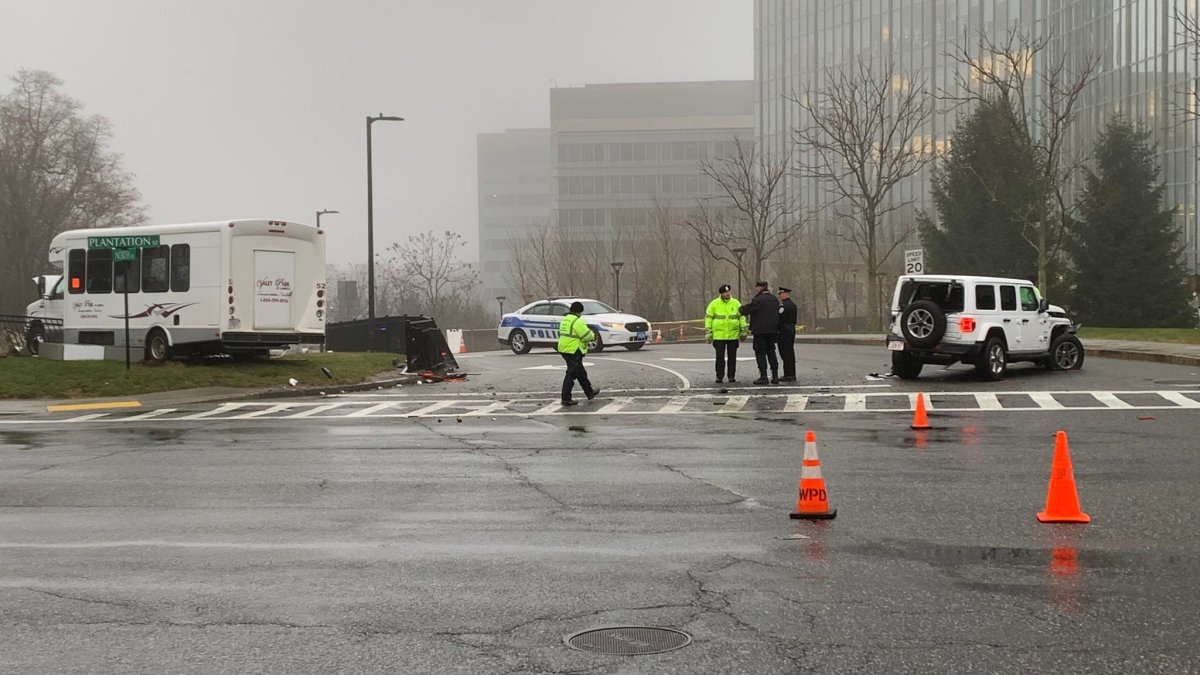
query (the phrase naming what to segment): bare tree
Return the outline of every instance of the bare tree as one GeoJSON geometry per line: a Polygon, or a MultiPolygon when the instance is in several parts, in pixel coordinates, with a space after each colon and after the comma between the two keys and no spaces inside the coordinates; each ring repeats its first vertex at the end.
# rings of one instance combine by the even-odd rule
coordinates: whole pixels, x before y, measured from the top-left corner
{"type": "Polygon", "coordinates": [[[844,68],[826,70],[822,87],[793,99],[807,117],[807,124],[794,130],[794,139],[801,150],[798,171],[801,176],[816,180],[833,194],[836,211],[849,225],[833,232],[850,241],[866,266],[868,285],[868,307],[874,329],[879,330],[877,292],[878,272],[900,244],[912,236],[916,223],[890,223],[887,215],[913,203],[914,199],[898,200],[891,198],[894,187],[923,170],[935,157],[935,142],[925,131],[933,113],[933,102],[923,81],[912,81],[889,59],[876,65],[861,57],[844,68]]]}
{"type": "MultiPolygon", "coordinates": [[[[1200,15],[1194,11],[1189,12],[1182,8],[1176,8],[1174,15],[1175,22],[1178,26],[1178,36],[1180,41],[1191,48],[1191,57],[1194,69],[1200,70],[1200,15]]],[[[1200,120],[1200,82],[1195,77],[1187,78],[1185,95],[1186,103],[1180,112],[1185,121],[1191,121],[1200,120]]]]}
{"type": "Polygon", "coordinates": [[[965,37],[952,57],[965,67],[958,74],[958,93],[950,98],[974,104],[993,96],[1013,111],[1012,121],[1018,132],[1028,139],[1036,158],[1035,198],[1028,207],[1013,209],[1023,228],[1023,236],[1037,252],[1036,270],[1042,291],[1050,281],[1049,265],[1058,258],[1073,213],[1075,201],[1070,193],[1073,176],[1083,167],[1085,157],[1082,147],[1072,152],[1068,147],[1069,134],[1081,96],[1098,71],[1099,54],[1051,53],[1049,36],[1034,37],[1013,29],[1000,43],[980,33],[979,55],[973,53],[965,37]]]}
{"type": "Polygon", "coordinates": [[[436,316],[466,302],[479,282],[478,275],[472,266],[461,261],[459,251],[467,244],[461,235],[447,230],[440,237],[431,230],[415,236],[410,236],[406,244],[394,243],[387,249],[392,255],[388,262],[396,265],[405,277],[406,287],[412,291],[422,311],[436,316]]]}
{"type": "Polygon", "coordinates": [[[523,235],[511,235],[508,240],[511,263],[509,271],[505,279],[510,289],[517,291],[519,295],[518,306],[535,297],[545,297],[551,294],[556,284],[553,277],[556,252],[554,248],[555,237],[552,231],[552,220],[530,223],[523,235]]]}
{"type": "Polygon", "coordinates": [[[108,121],[100,116],[84,117],[81,104],[60,92],[62,82],[50,72],[21,70],[13,78],[14,90],[0,97],[0,250],[4,258],[0,270],[0,313],[19,313],[33,294],[29,279],[45,270],[49,245],[54,235],[68,229],[141,224],[146,220],[130,175],[121,169],[120,156],[106,148],[112,133],[108,121]]]}
{"type": "Polygon", "coordinates": [[[797,197],[783,188],[789,167],[786,159],[773,157],[760,151],[752,144],[735,137],[735,156],[702,160],[699,166],[704,174],[716,183],[720,198],[699,201],[697,213],[684,222],[703,248],[714,260],[725,261],[737,267],[740,262],[732,249],[743,248],[751,255],[749,269],[751,282],[761,277],[763,264],[772,254],[784,248],[799,235],[805,225],[797,197]]]}

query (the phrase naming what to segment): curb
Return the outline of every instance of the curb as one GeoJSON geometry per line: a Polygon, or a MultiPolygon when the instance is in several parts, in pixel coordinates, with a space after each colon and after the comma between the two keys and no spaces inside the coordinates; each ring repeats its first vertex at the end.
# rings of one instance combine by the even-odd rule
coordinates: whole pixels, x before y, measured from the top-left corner
{"type": "Polygon", "coordinates": [[[1084,341],[1085,355],[1107,358],[1126,360],[1165,363],[1179,365],[1200,367],[1200,357],[1187,355],[1155,353],[1091,347],[1084,341]]]}

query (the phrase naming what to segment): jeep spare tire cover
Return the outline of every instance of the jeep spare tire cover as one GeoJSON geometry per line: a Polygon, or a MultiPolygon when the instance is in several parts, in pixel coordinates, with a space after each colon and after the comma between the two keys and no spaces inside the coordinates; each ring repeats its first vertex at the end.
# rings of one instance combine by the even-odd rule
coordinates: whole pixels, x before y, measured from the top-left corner
{"type": "Polygon", "coordinates": [[[942,338],[946,329],[946,317],[939,305],[929,300],[919,300],[913,302],[906,307],[901,314],[901,330],[906,341],[912,346],[924,348],[935,346],[942,338]]]}

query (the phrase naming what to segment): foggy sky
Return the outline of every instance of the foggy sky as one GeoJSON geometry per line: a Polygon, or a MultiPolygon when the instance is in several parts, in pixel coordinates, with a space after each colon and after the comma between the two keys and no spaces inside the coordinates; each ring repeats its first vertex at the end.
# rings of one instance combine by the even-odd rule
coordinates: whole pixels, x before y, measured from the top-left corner
{"type": "Polygon", "coordinates": [[[63,91],[114,124],[111,148],[121,154],[154,224],[259,217],[313,223],[316,209],[338,209],[342,214],[323,216],[330,264],[361,263],[366,259],[365,116],[379,114],[404,116],[407,121],[374,124],[375,251],[420,231],[452,229],[468,238],[467,260],[477,256],[475,134],[548,125],[548,88],[596,83],[753,78],[753,0],[0,0],[0,90],[10,91],[12,75],[21,68],[49,70],[65,81],[63,91]]]}

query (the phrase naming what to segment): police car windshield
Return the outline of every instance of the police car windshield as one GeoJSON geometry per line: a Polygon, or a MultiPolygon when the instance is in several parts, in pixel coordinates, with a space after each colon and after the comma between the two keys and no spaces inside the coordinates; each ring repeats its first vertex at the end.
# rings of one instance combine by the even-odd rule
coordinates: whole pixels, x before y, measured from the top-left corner
{"type": "Polygon", "coordinates": [[[611,307],[601,302],[592,300],[581,301],[584,307],[583,314],[591,314],[614,313],[617,311],[611,307]]]}

